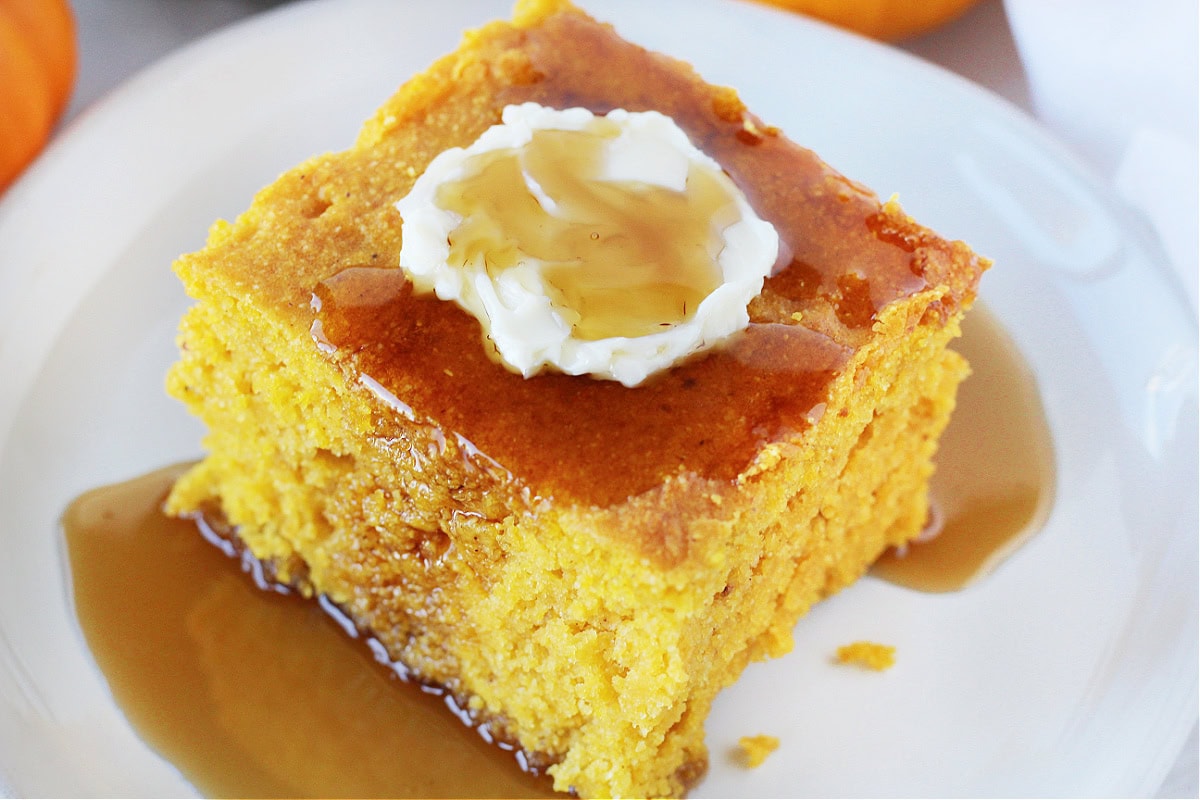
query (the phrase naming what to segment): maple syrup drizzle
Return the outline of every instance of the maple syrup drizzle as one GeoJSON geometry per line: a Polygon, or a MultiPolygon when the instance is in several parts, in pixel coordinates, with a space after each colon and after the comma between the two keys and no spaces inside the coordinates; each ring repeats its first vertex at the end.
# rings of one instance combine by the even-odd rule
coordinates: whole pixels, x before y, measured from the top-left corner
{"type": "MultiPolygon", "coordinates": [[[[613,382],[549,373],[527,378],[497,367],[478,342],[478,323],[468,314],[430,295],[418,295],[400,269],[352,266],[324,281],[314,293],[322,340],[353,361],[355,369],[409,408],[420,410],[445,430],[463,437],[542,496],[563,502],[609,506],[655,487],[681,471],[717,480],[734,480],[765,440],[808,428],[812,411],[824,402],[830,377],[845,363],[850,351],[822,334],[797,325],[753,323],[722,346],[630,389],[613,382]]],[[[380,421],[385,436],[387,420],[380,421]]]]}
{"type": "Polygon", "coordinates": [[[525,148],[492,151],[474,156],[467,176],[441,185],[437,192],[438,205],[463,217],[449,237],[449,264],[459,267],[482,262],[493,281],[531,256],[546,264],[541,273],[552,304],[571,325],[574,338],[585,340],[649,335],[692,318],[699,304],[723,282],[717,259],[723,246],[722,229],[737,221],[737,210],[728,191],[709,170],[691,165],[684,193],[634,180],[601,180],[607,144],[621,132],[618,123],[598,118],[589,130],[536,130],[525,148]],[[560,209],[557,214],[548,213],[528,183],[536,184],[560,209]]]}
{"type": "MultiPolygon", "coordinates": [[[[488,83],[483,94],[448,93],[438,116],[461,121],[451,133],[430,123],[436,146],[465,145],[497,121],[506,105],[534,102],[550,108],[582,107],[600,116],[618,107],[632,112],[656,110],[669,116],[698,148],[714,159],[746,196],[756,214],[773,225],[782,240],[779,267],[749,307],[751,324],[737,342],[651,379],[633,391],[607,381],[582,381],[549,373],[526,379],[497,368],[480,341],[480,323],[457,307],[406,287],[398,265],[397,218],[375,219],[377,205],[390,207],[410,185],[383,182],[395,195],[376,199],[371,180],[346,203],[362,205],[363,218],[383,228],[369,263],[358,256],[323,266],[312,284],[314,340],[407,405],[468,440],[543,497],[568,505],[607,507],[649,490],[682,473],[717,482],[734,480],[766,441],[808,428],[813,411],[826,401],[829,382],[871,328],[879,308],[943,280],[951,246],[883,213],[875,195],[838,174],[809,151],[755,122],[728,96],[718,94],[677,63],[624,42],[609,29],[563,13],[496,45],[528,58],[528,80],[488,83]]],[[[344,165],[353,175],[366,168],[350,155],[344,165]]]]}
{"type": "Polygon", "coordinates": [[[869,328],[873,313],[897,298],[908,296],[930,285],[913,258],[915,244],[929,244],[905,232],[896,232],[880,217],[878,199],[869,190],[837,173],[816,156],[742,110],[735,110],[671,58],[641,49],[573,15],[558,15],[522,35],[536,80],[503,88],[499,104],[534,102],[554,108],[583,107],[600,116],[618,107],[630,111],[654,110],[669,116],[698,148],[717,162],[746,196],[755,213],[776,227],[783,250],[792,257],[781,261],[785,273],[798,263],[811,270],[816,278],[811,290],[837,306],[843,299],[838,279],[850,273],[863,281],[863,297],[869,297],[872,314],[858,316],[847,327],[869,328]]]}

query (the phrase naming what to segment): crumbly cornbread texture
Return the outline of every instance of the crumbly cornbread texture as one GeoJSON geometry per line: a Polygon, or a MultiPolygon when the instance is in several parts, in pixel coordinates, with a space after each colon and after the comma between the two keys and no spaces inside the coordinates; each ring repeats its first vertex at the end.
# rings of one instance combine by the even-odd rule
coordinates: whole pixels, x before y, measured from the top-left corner
{"type": "Polygon", "coordinates": [[[196,303],[181,322],[181,359],[168,376],[168,388],[208,425],[207,457],[178,482],[167,506],[172,513],[219,512],[282,579],[337,603],[418,679],[443,685],[496,736],[508,738],[553,774],[556,788],[586,796],[671,796],[683,794],[707,765],[703,724],[713,698],[752,661],[788,652],[794,623],[813,603],[857,579],[886,547],[912,539],[925,523],[932,456],[967,366],[947,345],[986,265],[960,243],[945,242],[752,116],[731,90],[707,85],[683,63],[641,50],[564,2],[521,2],[511,23],[493,23],[466,35],[462,47],[404,85],[367,123],[352,148],[305,162],[263,190],[234,223],[217,222],[204,249],[180,259],[175,268],[196,303]],[[472,142],[508,104],[529,101],[560,107],[656,109],[668,114],[744,188],[758,212],[778,228],[789,255],[750,306],[751,327],[732,342],[634,389],[585,377],[542,375],[524,381],[487,358],[475,321],[450,304],[414,293],[396,266],[402,225],[394,205],[437,152],[472,142]]]}
{"type": "Polygon", "coordinates": [[[895,662],[895,647],[871,641],[859,641],[838,647],[836,659],[839,663],[848,664],[857,664],[868,669],[876,671],[884,671],[891,668],[895,662]]]}
{"type": "Polygon", "coordinates": [[[738,744],[742,759],[747,767],[756,768],[762,765],[770,754],[778,749],[780,742],[777,737],[763,734],[740,737],[738,744]]]}

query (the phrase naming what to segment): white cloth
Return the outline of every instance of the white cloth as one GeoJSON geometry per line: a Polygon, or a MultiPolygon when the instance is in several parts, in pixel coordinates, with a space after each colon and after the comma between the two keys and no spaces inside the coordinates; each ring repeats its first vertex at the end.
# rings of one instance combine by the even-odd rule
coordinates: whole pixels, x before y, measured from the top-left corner
{"type": "Polygon", "coordinates": [[[1160,238],[1196,310],[1200,244],[1200,161],[1198,157],[1198,29],[1200,17],[1196,0],[1052,0],[1003,0],[1011,29],[1027,78],[1035,116],[1081,154],[1104,177],[1110,178],[1117,193],[1146,216],[1160,238]]]}

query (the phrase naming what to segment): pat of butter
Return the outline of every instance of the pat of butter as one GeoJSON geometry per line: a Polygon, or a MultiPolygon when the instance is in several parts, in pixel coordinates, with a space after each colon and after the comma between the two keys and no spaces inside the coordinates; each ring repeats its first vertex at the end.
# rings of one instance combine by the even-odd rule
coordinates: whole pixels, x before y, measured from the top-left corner
{"type": "Polygon", "coordinates": [[[774,228],[755,214],[744,196],[715,161],[697,149],[671,119],[659,113],[615,110],[601,117],[581,108],[558,110],[528,103],[504,108],[502,123],[485,131],[472,145],[439,153],[397,207],[403,220],[400,264],[418,289],[456,303],[478,319],[496,358],[526,378],[548,368],[574,375],[586,374],[632,386],[748,326],[747,304],[758,294],[777,257],[780,242],[774,228]]]}

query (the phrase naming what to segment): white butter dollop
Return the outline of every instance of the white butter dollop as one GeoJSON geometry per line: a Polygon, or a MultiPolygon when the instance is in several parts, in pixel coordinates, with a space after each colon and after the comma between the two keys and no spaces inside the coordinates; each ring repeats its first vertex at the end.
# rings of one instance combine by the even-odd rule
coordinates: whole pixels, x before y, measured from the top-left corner
{"type": "Polygon", "coordinates": [[[633,385],[748,326],[747,304],[759,293],[778,256],[779,238],[772,225],[757,216],[744,196],[714,160],[696,148],[670,118],[657,112],[612,111],[601,118],[582,108],[559,110],[528,103],[504,108],[501,124],[489,128],[468,148],[454,148],[438,154],[397,207],[403,220],[400,264],[419,291],[433,291],[441,300],[454,302],[477,318],[499,357],[509,368],[528,377],[549,367],[571,375],[587,375],[633,385]],[[700,248],[716,283],[691,309],[686,302],[647,332],[644,318],[636,335],[596,335],[594,331],[620,331],[620,308],[627,299],[629,309],[664,299],[650,293],[673,289],[671,257],[651,265],[642,253],[670,253],[691,260],[700,248]],[[473,184],[501,156],[520,166],[513,192],[492,196],[495,219],[471,220],[451,208],[470,196],[473,184]],[[654,225],[654,208],[690,208],[697,185],[705,187],[707,208],[717,208],[699,241],[671,241],[686,226],[654,225]],[[552,173],[546,173],[547,156],[539,156],[540,180],[528,157],[542,131],[569,132],[600,158],[551,160],[552,173]],[[543,239],[547,226],[589,230],[578,250],[563,249],[560,238],[543,239]],[[587,239],[619,248],[608,252],[633,253],[631,263],[596,264],[587,239]],[[643,203],[625,225],[606,225],[603,211],[613,209],[618,220],[625,200],[643,203]],[[489,245],[456,249],[456,238],[481,228],[492,233],[489,245]],[[590,311],[589,286],[595,288],[602,312],[590,311]],[[580,284],[560,292],[578,273],[580,284]],[[639,235],[644,242],[621,241],[639,235]]]}

